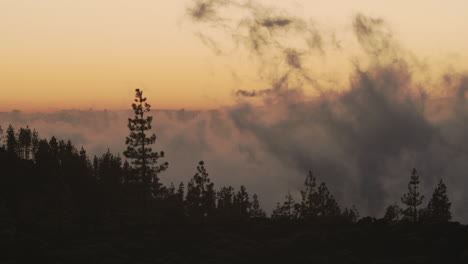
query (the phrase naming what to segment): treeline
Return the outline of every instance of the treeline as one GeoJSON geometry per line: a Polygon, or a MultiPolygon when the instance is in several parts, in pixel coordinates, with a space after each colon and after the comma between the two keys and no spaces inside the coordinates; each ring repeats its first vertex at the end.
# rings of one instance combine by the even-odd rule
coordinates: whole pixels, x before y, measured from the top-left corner
{"type": "Polygon", "coordinates": [[[10,125],[0,144],[0,164],[2,173],[0,179],[0,213],[5,226],[7,217],[19,227],[37,229],[56,229],[60,231],[72,228],[92,229],[97,228],[115,228],[127,225],[154,224],[162,222],[194,222],[243,220],[266,217],[265,212],[261,209],[257,195],[250,196],[245,187],[241,186],[237,191],[231,186],[223,187],[217,191],[206,170],[204,162],[200,161],[193,176],[187,184],[181,183],[177,185],[164,186],[155,182],[151,182],[151,196],[146,197],[145,192],[147,188],[137,176],[138,171],[132,169],[131,165],[119,155],[115,155],[108,151],[100,156],[89,157],[83,147],[78,149],[69,141],[59,140],[53,137],[49,140],[39,138],[38,133],[26,127],[16,130],[10,125]]]}
{"type": "Polygon", "coordinates": [[[370,217],[365,217],[360,219],[358,211],[355,206],[341,210],[337,202],[324,182],[317,186],[316,179],[310,170],[306,178],[304,188],[301,192],[300,202],[296,202],[290,193],[287,194],[283,203],[278,203],[270,218],[275,219],[287,219],[291,220],[298,219],[303,220],[326,219],[332,219],[341,218],[350,222],[354,223],[358,221],[371,222],[380,221],[388,224],[397,222],[428,223],[440,223],[449,222],[452,217],[450,209],[451,204],[447,195],[447,188],[442,179],[439,182],[425,208],[420,208],[425,197],[419,193],[419,177],[416,169],[413,169],[408,186],[408,190],[401,198],[401,204],[395,203],[387,207],[383,218],[377,219],[370,217]]]}
{"type": "MultiPolygon", "coordinates": [[[[152,117],[148,115],[150,107],[142,91],[137,89],[132,106],[135,116],[128,119],[129,134],[125,141],[127,148],[122,157],[108,151],[100,156],[89,157],[83,147],[77,148],[69,141],[60,140],[54,137],[47,139],[40,138],[38,132],[27,127],[16,129],[11,125],[4,131],[0,128],[0,229],[47,230],[60,232],[68,229],[77,230],[113,229],[169,223],[206,223],[236,221],[268,221],[256,194],[250,196],[244,185],[235,190],[233,186],[224,186],[217,190],[208,173],[204,161],[200,161],[190,182],[166,186],[160,183],[159,175],[169,168],[169,163],[159,161],[164,158],[164,152],[154,152],[151,146],[156,142],[156,134],[150,134],[152,117]]],[[[271,221],[292,221],[307,222],[322,221],[348,223],[381,221],[386,223],[407,222],[447,222],[451,220],[450,204],[445,185],[441,179],[426,208],[421,208],[424,198],[419,192],[419,177],[415,168],[411,175],[407,192],[401,197],[401,204],[396,203],[388,207],[383,218],[378,220],[368,217],[361,218],[355,206],[341,209],[325,182],[318,183],[311,170],[307,175],[298,202],[289,192],[283,202],[277,204],[271,215],[271,221]]]]}
{"type": "MultiPolygon", "coordinates": [[[[108,151],[100,156],[89,157],[84,148],[78,149],[69,141],[59,140],[53,137],[49,140],[39,138],[38,132],[27,127],[16,130],[10,125],[0,143],[0,160],[2,175],[0,182],[1,193],[0,200],[2,218],[5,226],[8,218],[19,227],[46,229],[60,231],[72,228],[92,229],[99,228],[117,228],[128,225],[139,225],[143,221],[155,224],[163,222],[191,222],[230,221],[254,219],[266,219],[266,214],[261,208],[257,194],[250,196],[245,187],[241,185],[237,192],[231,185],[216,190],[203,161],[199,162],[195,173],[188,183],[166,186],[153,182],[152,194],[149,199],[144,194],[145,188],[128,161],[108,151]]],[[[341,210],[337,202],[324,182],[318,184],[314,174],[310,171],[305,180],[304,188],[300,192],[300,199],[297,203],[289,192],[286,196],[284,202],[278,203],[271,216],[272,220],[338,220],[354,223],[360,219],[358,210],[354,206],[341,210]]],[[[403,207],[396,203],[388,207],[382,220],[390,223],[398,221],[425,222],[446,222],[451,220],[450,205],[447,195],[447,188],[441,179],[426,208],[418,208],[425,198],[418,193],[419,178],[416,170],[413,170],[407,192],[402,198],[403,207]]]]}

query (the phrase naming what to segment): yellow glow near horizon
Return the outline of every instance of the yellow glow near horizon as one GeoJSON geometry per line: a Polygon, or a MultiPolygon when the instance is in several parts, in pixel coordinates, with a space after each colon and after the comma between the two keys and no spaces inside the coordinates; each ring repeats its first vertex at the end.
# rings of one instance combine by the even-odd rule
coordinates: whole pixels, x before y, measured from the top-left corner
{"type": "MultiPolygon", "coordinates": [[[[232,76],[230,69],[240,62],[228,57],[216,57],[204,46],[187,25],[188,21],[183,19],[185,10],[190,1],[128,0],[0,0],[0,112],[15,109],[26,111],[39,111],[67,108],[128,109],[135,88],[143,88],[155,108],[176,109],[182,108],[195,109],[207,109],[233,103],[232,91],[238,85],[232,76]]],[[[449,3],[440,1],[402,1],[381,2],[368,0],[344,1],[282,1],[280,7],[300,16],[313,19],[320,26],[345,31],[349,30],[352,16],[358,12],[384,18],[394,31],[397,39],[409,49],[424,57],[456,55],[464,62],[468,52],[468,26],[466,22],[468,2],[454,0],[449,3]]],[[[241,84],[251,89],[262,85],[253,81],[241,84]]],[[[255,72],[255,66],[242,66],[243,70],[255,72]]],[[[267,5],[279,5],[272,0],[261,0],[267,5]]]]}

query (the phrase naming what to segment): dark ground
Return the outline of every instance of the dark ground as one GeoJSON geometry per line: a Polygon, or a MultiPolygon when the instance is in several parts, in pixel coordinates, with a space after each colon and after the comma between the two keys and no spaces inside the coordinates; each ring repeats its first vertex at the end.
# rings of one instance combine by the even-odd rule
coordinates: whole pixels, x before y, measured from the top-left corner
{"type": "Polygon", "coordinates": [[[361,221],[356,224],[286,223],[265,221],[200,225],[183,224],[179,225],[170,225],[148,228],[136,228],[124,231],[101,231],[87,234],[76,232],[65,235],[37,234],[3,234],[0,240],[0,263],[34,263],[40,261],[44,263],[219,263],[468,263],[468,227],[455,223],[432,225],[422,225],[401,223],[388,225],[377,221],[361,221]]]}

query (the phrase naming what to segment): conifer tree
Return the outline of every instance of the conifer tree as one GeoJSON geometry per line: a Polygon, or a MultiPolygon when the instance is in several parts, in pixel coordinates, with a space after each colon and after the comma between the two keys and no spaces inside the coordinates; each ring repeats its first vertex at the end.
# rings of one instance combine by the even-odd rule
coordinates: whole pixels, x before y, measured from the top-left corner
{"type": "Polygon", "coordinates": [[[254,194],[252,198],[252,204],[250,213],[250,217],[255,218],[265,218],[266,216],[265,212],[261,209],[258,198],[257,194],[254,194]]]}
{"type": "Polygon", "coordinates": [[[20,128],[18,134],[18,152],[19,156],[23,159],[29,159],[30,157],[32,141],[32,133],[28,126],[25,128],[20,128]]]}
{"type": "Polygon", "coordinates": [[[80,167],[85,169],[88,173],[89,172],[91,168],[91,164],[88,158],[87,153],[83,146],[82,146],[79,152],[80,167]]]}
{"type": "Polygon", "coordinates": [[[153,117],[147,115],[150,111],[151,105],[147,103],[147,99],[143,95],[143,90],[137,89],[134,91],[136,92],[134,102],[132,106],[134,113],[134,118],[128,118],[128,127],[131,133],[126,138],[126,142],[127,148],[124,154],[125,157],[132,161],[133,169],[135,172],[135,176],[138,177],[138,181],[142,186],[143,198],[146,204],[149,199],[154,196],[158,196],[160,186],[158,174],[168,168],[167,162],[158,165],[158,159],[164,157],[164,152],[154,152],[151,146],[156,142],[156,134],[152,134],[148,135],[152,128],[153,117]]]}
{"type": "Polygon", "coordinates": [[[40,141],[38,132],[34,129],[32,133],[32,137],[31,142],[32,145],[31,148],[32,155],[34,160],[36,160],[36,157],[39,146],[39,141],[40,141]]]}
{"type": "Polygon", "coordinates": [[[1,126],[0,127],[0,150],[4,148],[4,144],[3,141],[4,137],[3,134],[3,130],[1,126]]]}
{"type": "Polygon", "coordinates": [[[272,214],[272,218],[287,219],[296,219],[298,215],[298,204],[295,202],[293,197],[290,192],[288,192],[282,205],[279,203],[277,203],[276,209],[273,210],[272,214]]]}
{"type": "Polygon", "coordinates": [[[175,187],[172,181],[168,189],[167,188],[168,193],[168,196],[175,196],[176,192],[176,191],[175,187]]]}
{"type": "Polygon", "coordinates": [[[99,162],[97,156],[94,156],[93,161],[93,177],[97,180],[99,180],[99,162]]]}
{"type": "Polygon", "coordinates": [[[451,220],[451,214],[450,210],[451,204],[449,201],[447,194],[447,187],[443,182],[441,178],[438,185],[434,191],[431,199],[428,204],[426,211],[426,216],[429,221],[438,222],[447,222],[451,220]]]}
{"type": "Polygon", "coordinates": [[[386,209],[383,219],[388,223],[395,222],[400,220],[401,211],[402,211],[400,207],[397,203],[392,204],[394,205],[389,205],[386,209]]]}
{"type": "Polygon", "coordinates": [[[360,216],[358,211],[354,204],[350,209],[346,208],[344,210],[342,214],[342,216],[343,218],[351,223],[355,223],[359,220],[359,216],[360,216]]]}
{"type": "Polygon", "coordinates": [[[234,213],[234,207],[233,202],[235,194],[234,193],[234,189],[231,185],[227,187],[222,187],[218,193],[217,194],[217,211],[218,215],[222,218],[227,218],[233,215],[234,213]]]}
{"type": "Polygon", "coordinates": [[[282,207],[280,203],[278,201],[275,208],[276,209],[273,209],[271,217],[271,219],[279,219],[284,218],[282,210],[282,207]]]}
{"type": "Polygon", "coordinates": [[[238,216],[242,217],[243,218],[248,217],[251,209],[251,204],[248,193],[247,192],[245,186],[241,186],[234,199],[234,205],[236,209],[238,216]]]}
{"type": "Polygon", "coordinates": [[[317,215],[320,216],[336,216],[340,215],[340,209],[337,202],[331,194],[327,187],[325,183],[322,182],[318,188],[317,197],[317,215]]]}
{"type": "Polygon", "coordinates": [[[305,188],[301,192],[301,196],[302,200],[300,206],[300,218],[313,218],[317,216],[318,199],[318,195],[316,187],[316,179],[310,170],[305,181],[305,188]]]}
{"type": "Polygon", "coordinates": [[[201,197],[201,189],[197,186],[196,185],[195,181],[193,178],[188,182],[187,189],[186,199],[187,209],[187,214],[191,217],[195,219],[199,219],[202,217],[200,195],[201,197]]]}
{"type": "Polygon", "coordinates": [[[214,189],[214,185],[209,178],[209,174],[207,172],[203,161],[200,161],[197,167],[197,172],[190,181],[188,185],[187,192],[187,198],[186,200],[189,214],[195,218],[202,218],[207,217],[213,215],[216,207],[216,193],[214,189]]]}
{"type": "Polygon", "coordinates": [[[183,205],[184,199],[184,191],[185,187],[183,183],[184,182],[180,182],[179,186],[178,187],[176,195],[177,199],[181,205],[182,203],[183,205]]]}
{"type": "Polygon", "coordinates": [[[54,136],[52,136],[49,142],[50,149],[52,157],[57,161],[59,156],[59,144],[56,137],[54,136]]]}
{"type": "Polygon", "coordinates": [[[16,136],[15,131],[12,125],[9,125],[6,132],[6,146],[7,150],[10,155],[16,155],[18,150],[18,142],[16,136]]]}
{"type": "Polygon", "coordinates": [[[410,220],[413,222],[418,222],[418,211],[417,207],[422,204],[424,197],[418,191],[419,187],[419,183],[420,183],[418,174],[416,169],[413,169],[410,180],[408,184],[408,193],[404,194],[401,199],[402,203],[408,207],[402,211],[405,218],[410,220]]]}

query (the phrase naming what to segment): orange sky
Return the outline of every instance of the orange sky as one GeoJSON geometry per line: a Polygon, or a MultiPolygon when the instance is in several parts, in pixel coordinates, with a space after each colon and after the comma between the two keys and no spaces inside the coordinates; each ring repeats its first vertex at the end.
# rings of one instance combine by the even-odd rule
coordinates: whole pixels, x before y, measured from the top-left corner
{"type": "MultiPolygon", "coordinates": [[[[185,109],[202,109],[213,108],[232,103],[232,91],[241,86],[248,89],[263,87],[260,81],[249,78],[241,81],[233,77],[232,71],[241,76],[243,72],[256,72],[255,65],[233,56],[217,57],[193,34],[199,29],[183,16],[190,1],[131,0],[0,0],[0,112],[15,109],[26,111],[47,111],[64,108],[95,109],[116,109],[129,108],[135,87],[143,88],[155,108],[185,109]]],[[[363,1],[325,1],[290,0],[282,1],[279,7],[305,18],[311,18],[321,27],[347,33],[350,29],[352,16],[358,12],[384,18],[393,30],[400,43],[423,58],[434,59],[456,58],[454,62],[464,64],[468,54],[468,25],[465,20],[468,9],[467,1],[406,1],[363,1]]],[[[340,61],[329,61],[327,67],[340,67],[349,60],[344,56],[340,61]]],[[[262,0],[265,4],[278,6],[275,0],[262,0]]]]}

